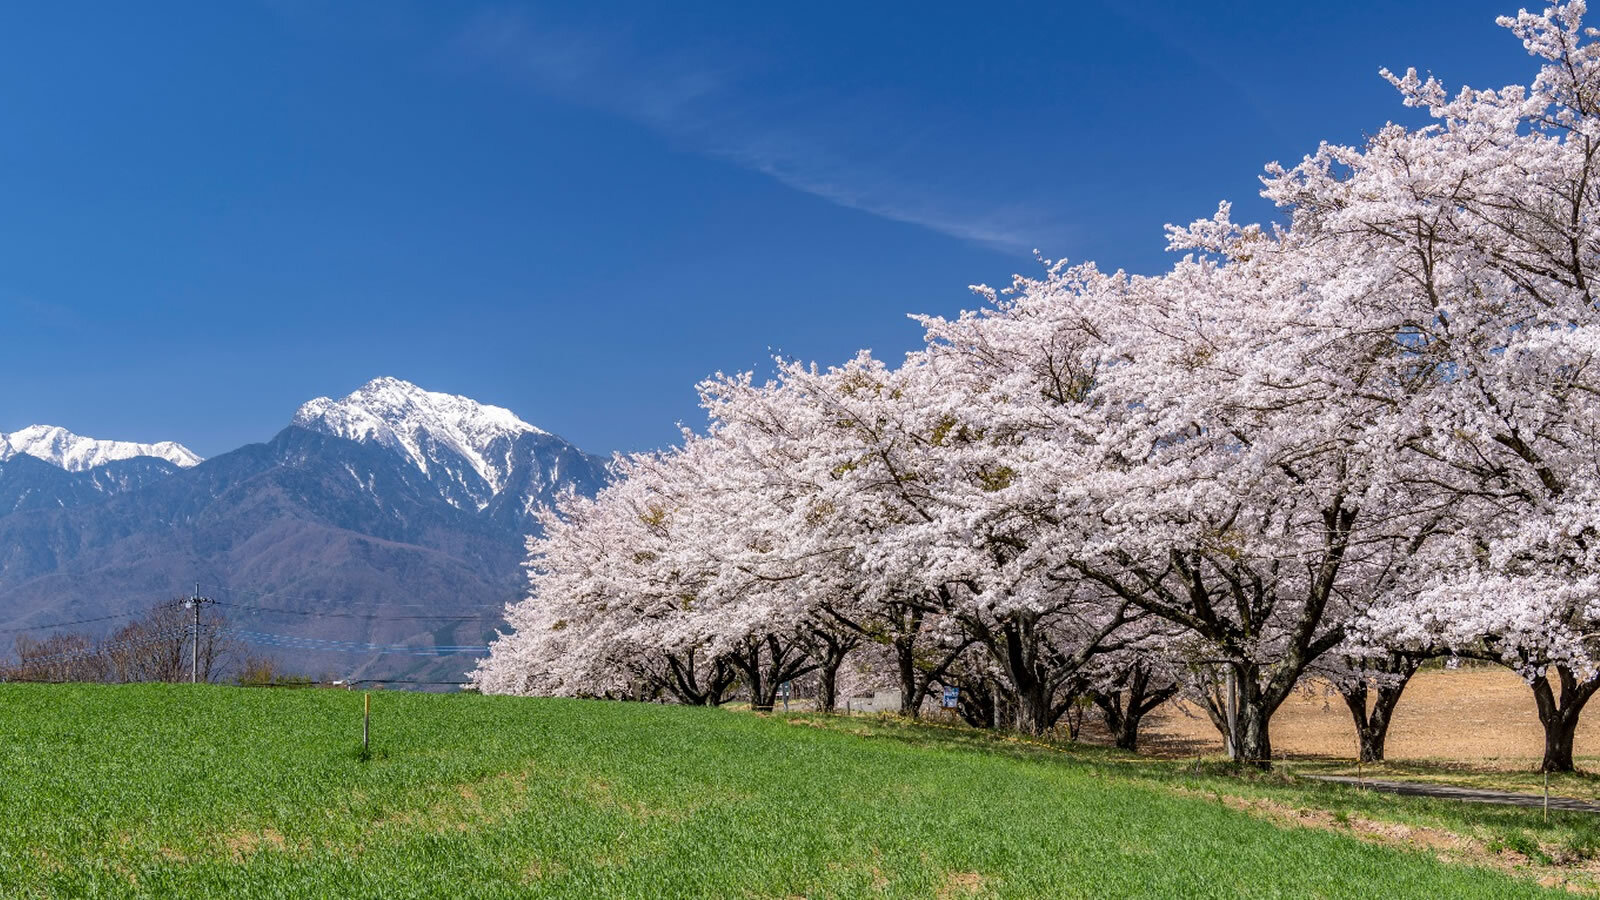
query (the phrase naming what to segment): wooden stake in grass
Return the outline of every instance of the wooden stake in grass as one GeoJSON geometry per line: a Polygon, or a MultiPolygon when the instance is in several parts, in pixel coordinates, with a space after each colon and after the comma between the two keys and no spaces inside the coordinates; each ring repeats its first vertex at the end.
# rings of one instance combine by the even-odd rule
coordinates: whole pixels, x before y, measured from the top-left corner
{"type": "Polygon", "coordinates": [[[1548,771],[1543,773],[1543,820],[1547,825],[1548,821],[1549,800],[1548,781],[1548,771]]]}
{"type": "Polygon", "coordinates": [[[363,756],[370,753],[369,745],[370,725],[370,693],[364,693],[363,741],[362,739],[363,756]]]}

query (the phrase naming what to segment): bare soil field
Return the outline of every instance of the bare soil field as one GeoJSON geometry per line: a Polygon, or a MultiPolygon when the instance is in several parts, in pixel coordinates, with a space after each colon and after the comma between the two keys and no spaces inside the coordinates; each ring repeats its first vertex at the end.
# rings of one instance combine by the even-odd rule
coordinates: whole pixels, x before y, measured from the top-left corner
{"type": "MultiPolygon", "coordinates": [[[[1544,742],[1531,690],[1521,678],[1500,666],[1421,671],[1410,682],[1396,710],[1386,743],[1389,760],[1456,761],[1491,768],[1522,768],[1538,762],[1544,742]]],[[[1351,717],[1341,697],[1321,684],[1298,692],[1283,704],[1271,723],[1274,752],[1293,757],[1353,758],[1358,750],[1351,717]]],[[[1152,713],[1142,730],[1141,743],[1148,753],[1173,756],[1223,753],[1222,740],[1203,710],[1191,704],[1169,704],[1152,713]]],[[[1581,768],[1600,769],[1600,705],[1591,705],[1578,729],[1577,748],[1581,768]]]]}

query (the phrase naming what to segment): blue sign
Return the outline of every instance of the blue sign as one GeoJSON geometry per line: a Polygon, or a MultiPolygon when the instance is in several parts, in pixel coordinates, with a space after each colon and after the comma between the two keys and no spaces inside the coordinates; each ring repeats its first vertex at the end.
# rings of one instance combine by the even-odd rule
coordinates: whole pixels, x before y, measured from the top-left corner
{"type": "Polygon", "coordinates": [[[946,708],[954,708],[958,706],[959,690],[956,686],[948,686],[944,688],[942,698],[942,705],[946,708]]]}

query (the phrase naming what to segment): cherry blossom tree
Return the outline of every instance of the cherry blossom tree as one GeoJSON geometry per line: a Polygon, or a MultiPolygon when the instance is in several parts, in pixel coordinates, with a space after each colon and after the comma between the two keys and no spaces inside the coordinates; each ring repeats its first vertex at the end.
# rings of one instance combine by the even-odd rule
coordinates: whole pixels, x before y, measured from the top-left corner
{"type": "Polygon", "coordinates": [[[985,431],[989,470],[1008,472],[1006,490],[992,492],[1011,515],[1030,516],[1047,538],[1031,541],[1038,571],[1097,585],[1103,593],[1177,625],[1210,649],[1211,662],[1232,670],[1239,695],[1233,747],[1237,758],[1265,761],[1272,754],[1267,722],[1313,661],[1344,640],[1346,624],[1382,593],[1390,555],[1435,529],[1435,513],[1389,478],[1405,400],[1427,374],[1413,371],[1386,332],[1352,331],[1343,316],[1349,281],[1328,281],[1338,266],[1304,251],[1296,235],[1233,225],[1224,206],[1217,217],[1171,233],[1173,247],[1192,254],[1158,279],[1104,273],[1092,266],[1049,265],[1043,279],[1018,278],[1004,296],[988,290],[989,308],[951,321],[927,318],[931,351],[955,392],[950,408],[972,412],[955,427],[985,431]]]}
{"type": "Polygon", "coordinates": [[[1570,769],[1577,716],[1600,685],[1592,635],[1600,632],[1600,382],[1594,375],[1600,328],[1591,287],[1600,237],[1594,170],[1600,138],[1600,55],[1577,2],[1501,20],[1543,64],[1531,85],[1447,94],[1437,80],[1385,73],[1406,104],[1433,117],[1428,127],[1385,126],[1362,147],[1325,145],[1293,167],[1269,166],[1263,188],[1288,220],[1271,228],[1233,223],[1230,208],[1168,234],[1182,260],[1156,277],[1050,262],[956,319],[921,317],[927,347],[893,367],[864,354],[834,369],[781,361],[772,381],[720,375],[700,385],[710,424],[671,452],[618,460],[618,483],[592,501],[569,498],[534,545],[533,596],[507,610],[511,627],[476,675],[484,689],[637,697],[664,691],[685,702],[717,702],[738,679],[757,707],[769,707],[778,684],[811,671],[829,685],[858,646],[881,647],[893,660],[908,716],[941,684],[969,687],[968,718],[1042,732],[1079,698],[1096,697],[1119,732],[1180,681],[1209,708],[1237,760],[1270,760],[1272,714],[1308,674],[1333,678],[1352,710],[1365,758],[1381,756],[1388,720],[1419,657],[1442,651],[1497,660],[1529,678],[1546,732],[1545,769],[1570,769]]]}
{"type": "Polygon", "coordinates": [[[1453,538],[1434,584],[1395,606],[1388,623],[1395,631],[1501,661],[1529,678],[1546,731],[1545,769],[1572,768],[1572,735],[1583,706],[1599,687],[1589,637],[1596,623],[1595,558],[1597,395],[1593,362],[1600,330],[1592,288],[1600,228],[1594,171],[1600,133],[1600,52],[1582,21],[1584,3],[1575,2],[1500,20],[1543,65],[1531,84],[1449,94],[1437,79],[1385,73],[1407,105],[1427,112],[1434,124],[1415,130],[1391,123],[1360,148],[1327,145],[1295,167],[1269,170],[1265,194],[1292,212],[1292,229],[1311,254],[1344,261],[1347,279],[1382,280],[1384,291],[1348,293],[1350,320],[1379,324],[1402,340],[1411,363],[1439,373],[1413,402],[1419,424],[1407,438],[1404,468],[1472,511],[1473,526],[1453,538]],[[1553,692],[1546,674],[1555,674],[1561,693],[1553,692]]]}
{"type": "Polygon", "coordinates": [[[938,546],[911,537],[938,504],[926,437],[920,434],[919,393],[906,372],[893,370],[864,353],[845,365],[825,370],[780,360],[776,379],[758,386],[749,374],[712,378],[700,386],[715,435],[738,444],[749,459],[758,460],[767,485],[788,497],[790,517],[779,529],[789,539],[788,564],[770,575],[809,595],[808,610],[836,632],[883,645],[891,651],[905,715],[916,716],[941,675],[973,641],[949,615],[950,587],[937,573],[938,546]]]}

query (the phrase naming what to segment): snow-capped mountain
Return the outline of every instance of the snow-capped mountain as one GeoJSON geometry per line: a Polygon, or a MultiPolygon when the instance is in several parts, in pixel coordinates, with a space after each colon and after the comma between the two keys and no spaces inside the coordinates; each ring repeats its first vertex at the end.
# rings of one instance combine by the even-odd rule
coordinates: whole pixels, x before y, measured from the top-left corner
{"type": "MultiPolygon", "coordinates": [[[[173,445],[78,445],[69,433],[54,440],[39,427],[0,440],[0,629],[134,611],[199,582],[243,591],[277,613],[230,608],[230,619],[262,632],[340,641],[456,646],[483,643],[501,606],[525,592],[526,536],[539,528],[530,512],[568,488],[590,495],[605,484],[604,461],[500,408],[380,378],[343,398],[307,402],[278,436],[203,461],[173,445]],[[489,616],[452,625],[415,620],[419,611],[489,616]],[[170,456],[136,456],[69,471],[133,447],[170,456]],[[364,615],[328,614],[329,608],[346,608],[364,615]]],[[[372,655],[370,659],[330,651],[322,656],[290,655],[288,664],[348,673],[356,665],[364,677],[387,675],[459,677],[462,656],[444,654],[421,669],[416,657],[372,655]]]]}
{"type": "Polygon", "coordinates": [[[292,421],[292,426],[387,449],[400,456],[426,476],[446,501],[460,509],[483,513],[508,525],[526,526],[538,505],[550,502],[568,484],[583,493],[593,493],[605,481],[604,460],[584,453],[561,438],[525,422],[509,410],[456,395],[429,391],[399,379],[381,376],[339,400],[319,396],[300,407],[292,421]]]}
{"type": "Polygon", "coordinates": [[[112,462],[140,457],[152,457],[164,460],[183,469],[201,463],[202,458],[179,443],[167,441],[150,444],[124,441],[102,440],[77,435],[60,426],[34,425],[9,434],[0,434],[0,461],[22,453],[43,460],[70,472],[83,472],[112,462]]]}

